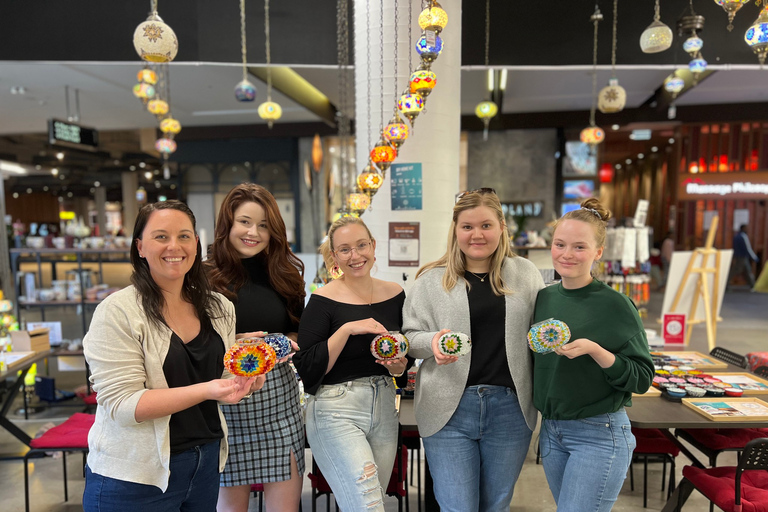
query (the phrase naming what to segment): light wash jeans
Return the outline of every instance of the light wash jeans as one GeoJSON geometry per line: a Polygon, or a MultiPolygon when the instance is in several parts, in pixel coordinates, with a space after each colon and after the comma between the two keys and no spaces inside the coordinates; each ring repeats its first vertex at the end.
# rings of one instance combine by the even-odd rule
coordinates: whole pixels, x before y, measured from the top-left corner
{"type": "Polygon", "coordinates": [[[455,412],[446,425],[434,435],[423,438],[427,460],[434,484],[434,490],[441,512],[508,512],[516,481],[519,475],[530,444],[532,432],[527,426],[516,395],[509,387],[479,385],[466,388],[455,412]]]}
{"type": "Polygon", "coordinates": [[[558,506],[558,512],[599,512],[610,511],[616,501],[626,475],[636,444],[626,412],[622,409],[616,412],[577,420],[543,420],[540,445],[543,466],[550,489],[558,506]]]}
{"type": "Polygon", "coordinates": [[[384,512],[384,490],[389,482],[396,455],[398,431],[398,417],[395,407],[395,389],[392,377],[374,376],[358,379],[340,384],[322,385],[314,396],[309,397],[306,414],[306,424],[307,436],[314,458],[333,492],[340,509],[345,512],[384,512]]]}
{"type": "Polygon", "coordinates": [[[143,510],[147,512],[215,512],[218,496],[220,440],[195,447],[170,457],[170,474],[168,488],[164,494],[159,487],[110,478],[94,473],[86,465],[86,478],[83,499],[83,508],[85,512],[109,511],[114,512],[133,512],[143,510]]]}

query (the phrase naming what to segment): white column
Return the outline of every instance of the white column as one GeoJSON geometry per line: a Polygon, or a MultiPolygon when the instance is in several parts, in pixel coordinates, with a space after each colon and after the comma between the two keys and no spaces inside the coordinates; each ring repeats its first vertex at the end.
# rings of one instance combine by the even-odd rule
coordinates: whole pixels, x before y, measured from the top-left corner
{"type": "MultiPolygon", "coordinates": [[[[409,138],[401,148],[395,163],[422,163],[423,191],[422,210],[391,211],[390,173],[373,200],[372,208],[362,216],[377,241],[377,269],[375,277],[401,283],[403,271],[409,276],[406,287],[411,284],[419,267],[389,267],[389,222],[420,222],[420,266],[439,258],[445,251],[455,194],[459,191],[460,133],[461,0],[445,0],[440,3],[448,16],[448,26],[440,33],[445,47],[431,68],[437,75],[437,84],[428,98],[426,111],[417,117],[409,138]]],[[[381,120],[385,125],[391,117],[395,92],[399,95],[406,89],[410,73],[421,63],[414,47],[421,34],[417,19],[421,9],[421,2],[412,0],[412,45],[408,45],[408,0],[398,0],[398,76],[394,78],[394,36],[395,0],[384,0],[384,74],[380,73],[380,37],[381,15],[378,1],[354,0],[355,110],[357,135],[356,176],[368,161],[368,153],[378,139],[381,120]],[[384,80],[384,107],[382,112],[380,98],[380,83],[384,80]],[[407,66],[410,51],[413,70],[407,66]],[[370,31],[368,30],[367,9],[370,16],[370,31]],[[368,105],[369,81],[371,100],[368,105]]]]}
{"type": "Polygon", "coordinates": [[[122,223],[125,236],[131,237],[133,232],[135,222],[138,212],[139,207],[136,198],[136,194],[138,187],[138,172],[124,172],[121,174],[122,192],[122,223]]]}

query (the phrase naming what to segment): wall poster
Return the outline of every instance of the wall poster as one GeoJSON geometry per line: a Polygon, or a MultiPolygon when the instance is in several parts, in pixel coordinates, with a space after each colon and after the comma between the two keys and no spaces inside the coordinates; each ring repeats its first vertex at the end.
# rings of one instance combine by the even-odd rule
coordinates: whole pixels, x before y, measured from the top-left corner
{"type": "Polygon", "coordinates": [[[391,210],[422,210],[422,163],[401,163],[399,164],[392,164],[390,168],[391,206],[391,210]]]}
{"type": "Polygon", "coordinates": [[[394,267],[419,267],[420,235],[420,222],[389,222],[389,266],[394,267]]]}

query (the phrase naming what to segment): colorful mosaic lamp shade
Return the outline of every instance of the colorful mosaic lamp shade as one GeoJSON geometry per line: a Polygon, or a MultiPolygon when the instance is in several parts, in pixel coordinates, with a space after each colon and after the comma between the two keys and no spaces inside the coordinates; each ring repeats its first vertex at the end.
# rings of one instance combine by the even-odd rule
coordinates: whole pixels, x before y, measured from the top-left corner
{"type": "Polygon", "coordinates": [[[431,63],[439,56],[443,49],[443,41],[441,37],[437,35],[434,36],[434,44],[430,44],[426,34],[422,34],[422,35],[416,44],[416,50],[424,63],[431,63]]]}
{"type": "Polygon", "coordinates": [[[267,120],[267,123],[270,129],[272,128],[274,121],[280,119],[282,115],[282,109],[279,104],[272,101],[268,101],[261,104],[258,109],[258,113],[261,118],[267,120]]]}
{"type": "Polygon", "coordinates": [[[155,96],[156,92],[154,87],[147,83],[139,83],[133,86],[133,92],[134,96],[140,99],[145,103],[149,99],[155,96]]]}
{"type": "Polygon", "coordinates": [[[162,154],[167,155],[171,154],[175,152],[177,148],[176,142],[172,139],[164,137],[157,140],[155,144],[155,149],[162,154]]]}
{"type": "Polygon", "coordinates": [[[171,62],[176,56],[178,52],[178,41],[174,32],[157,14],[157,12],[153,12],[145,21],[138,25],[134,33],[133,38],[134,47],[138,55],[145,61],[158,63],[171,62]]]}
{"type": "Polygon", "coordinates": [[[144,68],[137,73],[137,78],[139,82],[155,85],[157,82],[157,73],[149,68],[144,68]]]}
{"type": "Polygon", "coordinates": [[[270,345],[262,341],[251,343],[246,343],[251,340],[239,340],[239,342],[231,346],[224,355],[224,366],[233,375],[245,377],[251,377],[267,373],[273,369],[277,359],[275,351],[270,345]]]}
{"type": "Polygon", "coordinates": [[[620,86],[617,78],[611,78],[608,85],[601,90],[598,95],[598,109],[604,113],[614,113],[622,111],[626,103],[626,92],[624,88],[620,86]]]}
{"type": "Polygon", "coordinates": [[[406,337],[402,334],[398,332],[389,332],[389,333],[376,336],[372,341],[370,348],[371,352],[376,359],[383,360],[387,360],[398,359],[406,356],[409,349],[409,343],[406,337]]]}
{"type": "Polygon", "coordinates": [[[378,140],[375,146],[370,153],[370,161],[384,173],[390,166],[397,156],[397,150],[382,138],[378,140]]]}
{"type": "Polygon", "coordinates": [[[596,126],[589,126],[581,131],[580,140],[584,143],[589,144],[595,146],[603,141],[605,137],[605,132],[600,128],[596,126]]]}
{"type": "Polygon", "coordinates": [[[367,194],[357,191],[356,192],[350,193],[347,198],[347,206],[350,212],[357,214],[354,216],[359,216],[370,206],[371,202],[371,198],[367,194]]]}
{"type": "Polygon", "coordinates": [[[741,9],[741,7],[748,3],[751,0],[715,0],[715,3],[721,6],[726,12],[728,14],[729,24],[727,28],[730,32],[734,28],[732,23],[736,13],[741,9]]]}
{"type": "Polygon", "coordinates": [[[402,121],[397,112],[385,127],[382,133],[383,137],[393,146],[398,150],[409,136],[409,130],[407,125],[402,121]]]}
{"type": "Polygon", "coordinates": [[[181,130],[181,123],[177,120],[171,117],[169,117],[160,121],[160,130],[165,134],[178,134],[181,130]]]}
{"type": "Polygon", "coordinates": [[[422,65],[410,75],[409,83],[410,87],[410,92],[413,94],[419,94],[422,98],[426,98],[432,91],[436,84],[436,74],[422,65]]]}
{"type": "Polygon", "coordinates": [[[768,52],[768,5],[761,10],[758,17],[745,33],[745,41],[752,49],[759,59],[761,66],[763,66],[768,52]]]}
{"type": "Polygon", "coordinates": [[[683,49],[693,57],[703,48],[703,40],[697,36],[693,35],[684,41],[683,45],[683,49]]]}
{"type": "Polygon", "coordinates": [[[707,67],[707,61],[699,55],[697,58],[695,58],[689,62],[689,69],[694,75],[695,78],[701,73],[705,71],[707,67]]]}
{"type": "Polygon", "coordinates": [[[408,90],[398,99],[398,109],[402,115],[408,119],[412,127],[414,126],[415,119],[424,108],[424,100],[419,94],[411,94],[408,90]]]}
{"type": "Polygon", "coordinates": [[[664,85],[665,90],[672,95],[673,99],[683,90],[685,86],[685,82],[682,78],[672,75],[665,80],[664,85]]]}
{"type": "Polygon", "coordinates": [[[483,136],[484,140],[487,140],[490,120],[498,113],[498,107],[494,101],[483,101],[476,106],[475,111],[476,116],[482,120],[484,124],[484,131],[483,136]]]}
{"type": "Polygon", "coordinates": [[[422,30],[431,30],[438,34],[444,29],[448,21],[447,13],[437,1],[430,1],[428,6],[421,12],[418,18],[418,24],[422,30]]]}
{"type": "Polygon", "coordinates": [[[246,79],[244,79],[235,86],[234,93],[236,100],[240,102],[251,102],[255,100],[257,93],[256,86],[246,79]]]}
{"type": "Polygon", "coordinates": [[[373,196],[382,185],[384,181],[384,177],[380,171],[373,165],[369,163],[357,177],[357,187],[364,193],[373,196]]]}
{"type": "Polygon", "coordinates": [[[168,113],[169,109],[169,104],[165,101],[160,99],[156,99],[148,102],[147,106],[147,110],[151,113],[157,116],[162,116],[168,113]]]}
{"type": "Polygon", "coordinates": [[[645,30],[641,35],[640,42],[641,50],[645,53],[658,53],[669,49],[673,40],[673,33],[669,26],[668,26],[656,18],[645,30]]]}

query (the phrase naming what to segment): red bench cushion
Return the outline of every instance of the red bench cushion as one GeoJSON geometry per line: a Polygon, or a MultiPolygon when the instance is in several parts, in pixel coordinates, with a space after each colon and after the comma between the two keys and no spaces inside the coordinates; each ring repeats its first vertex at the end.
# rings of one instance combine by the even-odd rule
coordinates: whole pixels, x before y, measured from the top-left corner
{"type": "Polygon", "coordinates": [[[95,415],[84,413],[76,413],[62,424],[52,428],[46,432],[40,437],[31,440],[30,445],[34,449],[57,448],[88,448],[88,433],[93,424],[95,419],[95,415]]]}
{"type": "MultiPolygon", "coordinates": [[[[692,482],[698,490],[719,507],[728,512],[736,510],[735,505],[735,467],[718,467],[706,469],[701,469],[691,466],[684,466],[682,475],[692,482]]],[[[741,483],[742,489],[741,500],[742,512],[768,512],[768,472],[760,470],[749,470],[742,473],[741,483]]]]}
{"type": "Polygon", "coordinates": [[[669,454],[675,458],[680,452],[679,448],[671,441],[658,429],[652,429],[632,428],[632,432],[635,436],[637,445],[635,449],[634,453],[639,454],[669,454]]]}
{"type": "Polygon", "coordinates": [[[685,429],[687,433],[700,443],[714,450],[726,450],[724,449],[737,450],[743,448],[748,442],[754,439],[764,437],[768,437],[768,429],[762,428],[741,428],[739,429],[685,429]]]}

